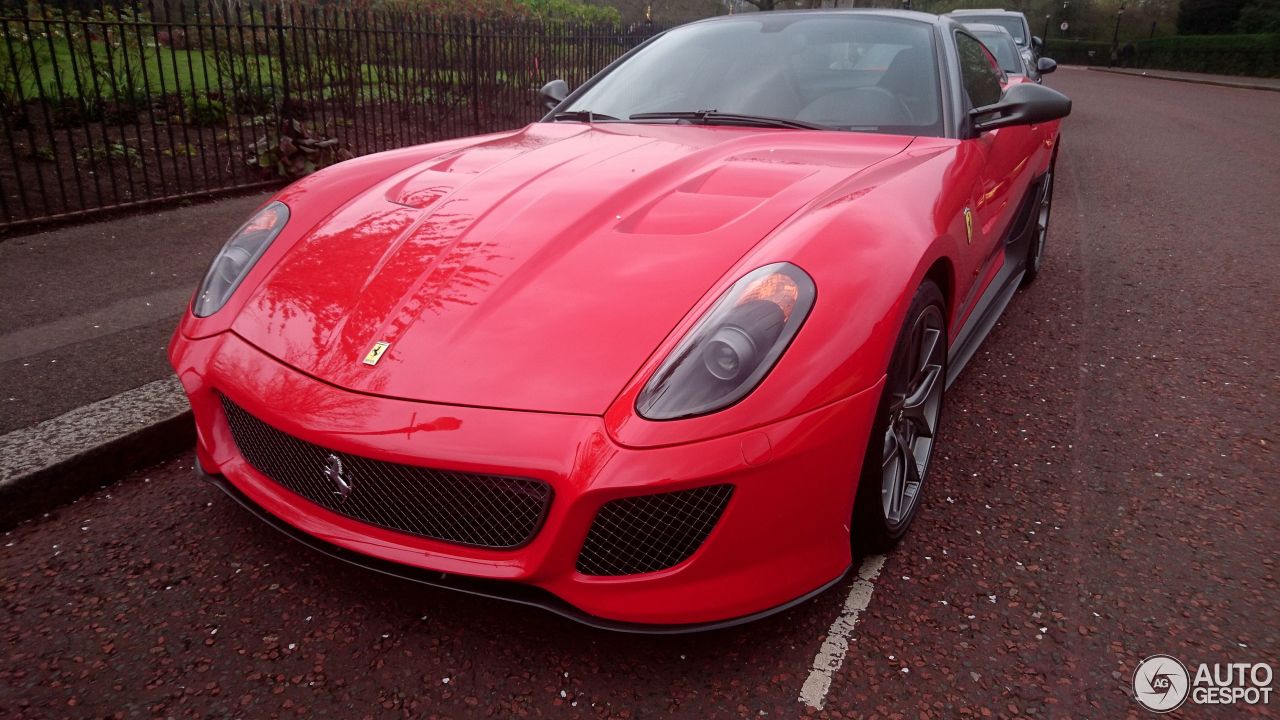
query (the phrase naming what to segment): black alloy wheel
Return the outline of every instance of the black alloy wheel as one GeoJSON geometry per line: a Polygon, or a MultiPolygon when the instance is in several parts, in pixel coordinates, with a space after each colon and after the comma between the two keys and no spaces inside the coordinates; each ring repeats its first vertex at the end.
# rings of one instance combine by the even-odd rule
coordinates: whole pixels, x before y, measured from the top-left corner
{"type": "Polygon", "coordinates": [[[1056,147],[1050,166],[1043,179],[1043,190],[1041,200],[1036,210],[1036,223],[1035,234],[1029,247],[1025,270],[1022,280],[1022,286],[1030,285],[1037,277],[1043,264],[1047,234],[1052,204],[1057,155],[1056,147]]]}
{"type": "Polygon", "coordinates": [[[916,292],[894,350],[862,469],[853,528],[872,552],[890,549],[905,533],[918,511],[939,429],[946,378],[947,339],[943,296],[936,284],[927,280],[916,292]]]}

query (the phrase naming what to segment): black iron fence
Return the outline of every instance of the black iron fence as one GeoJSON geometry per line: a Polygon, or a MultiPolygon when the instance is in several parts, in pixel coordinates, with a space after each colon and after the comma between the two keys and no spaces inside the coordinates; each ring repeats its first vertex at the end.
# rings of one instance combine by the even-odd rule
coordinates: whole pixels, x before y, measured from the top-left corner
{"type": "Polygon", "coordinates": [[[0,147],[0,229],[112,209],[277,184],[348,157],[412,144],[520,126],[542,115],[534,94],[547,79],[561,77],[574,86],[657,31],[648,25],[625,29],[523,20],[482,20],[432,17],[407,11],[358,9],[348,5],[186,0],[134,5],[101,5],[89,11],[63,11],[45,2],[0,11],[0,119],[5,139],[0,147]]]}

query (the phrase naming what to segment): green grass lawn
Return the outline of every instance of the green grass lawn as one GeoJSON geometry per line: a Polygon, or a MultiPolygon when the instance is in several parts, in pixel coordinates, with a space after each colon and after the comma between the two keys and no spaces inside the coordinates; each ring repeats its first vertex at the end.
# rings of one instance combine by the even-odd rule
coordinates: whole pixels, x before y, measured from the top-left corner
{"type": "MultiPolygon", "coordinates": [[[[124,53],[119,49],[110,52],[103,43],[93,42],[92,69],[96,71],[98,84],[96,93],[89,61],[82,53],[74,57],[65,40],[53,40],[51,53],[48,41],[41,41],[37,51],[39,73],[20,73],[23,97],[28,101],[44,98],[91,96],[98,95],[109,100],[129,87],[146,88],[153,94],[219,92],[229,95],[233,88],[246,85],[268,88],[279,85],[279,60],[263,55],[250,55],[240,60],[234,70],[235,78],[227,77],[220,82],[221,74],[212,54],[204,51],[155,47],[143,48],[141,62],[137,57],[137,48],[132,48],[133,62],[123,63],[124,53]]],[[[389,97],[395,90],[397,79],[409,86],[418,86],[417,97],[401,98],[424,100],[422,85],[469,86],[470,79],[466,70],[442,68],[426,73],[419,67],[389,73],[387,68],[362,62],[359,73],[361,87],[356,92],[363,100],[389,97]]],[[[519,74],[496,69],[484,81],[502,84],[520,82],[519,74]]],[[[32,66],[30,49],[13,43],[19,68],[32,66]]],[[[337,88],[325,86],[306,94],[333,97],[337,88]]],[[[5,45],[0,42],[0,67],[10,68],[5,45]]],[[[0,75],[0,84],[13,76],[9,71],[0,75]]]]}
{"type": "MultiPolygon", "coordinates": [[[[75,53],[65,36],[55,33],[52,38],[38,32],[28,41],[20,24],[0,22],[0,98],[17,103],[19,86],[22,101],[55,101],[59,98],[98,97],[108,102],[148,94],[154,97],[177,94],[187,97],[209,93],[260,96],[270,103],[282,86],[280,58],[251,52],[236,43],[218,46],[218,59],[233,58],[235,67],[227,67],[224,59],[221,72],[212,47],[207,50],[173,48],[155,43],[148,30],[143,32],[141,47],[129,32],[114,35],[116,44],[124,37],[124,47],[94,40],[89,43],[91,58],[83,49],[83,34],[76,37],[75,53]]],[[[343,98],[356,101],[451,102],[468,93],[472,82],[467,55],[450,63],[429,67],[408,64],[389,67],[385,61],[350,63],[346,57],[312,57],[306,58],[315,74],[309,76],[300,66],[291,66],[291,88],[295,98],[312,101],[343,98]]],[[[489,89],[499,85],[527,91],[543,81],[515,68],[497,68],[485,67],[479,84],[489,89]]]]}
{"type": "MultiPolygon", "coordinates": [[[[92,42],[92,60],[81,54],[74,56],[65,40],[56,39],[52,42],[37,41],[38,74],[30,72],[33,58],[29,47],[16,43],[12,46],[19,69],[23,95],[28,100],[39,98],[42,90],[45,98],[99,94],[108,99],[112,97],[112,77],[117,90],[131,86],[148,89],[154,94],[218,91],[220,74],[216,63],[204,51],[153,47],[142,48],[142,59],[137,58],[137,48],[132,48],[133,62],[124,63],[125,54],[119,49],[110,52],[102,42],[92,42]],[[94,89],[94,74],[98,75],[98,93],[94,89]]],[[[257,80],[266,86],[274,85],[277,69],[274,61],[264,56],[250,55],[247,59],[249,66],[246,76],[252,78],[256,69],[257,80]]],[[[11,81],[12,71],[7,48],[0,43],[0,59],[5,65],[5,78],[11,81]]],[[[231,77],[222,81],[226,92],[232,89],[231,77]]],[[[246,71],[241,63],[241,74],[246,71]]]]}

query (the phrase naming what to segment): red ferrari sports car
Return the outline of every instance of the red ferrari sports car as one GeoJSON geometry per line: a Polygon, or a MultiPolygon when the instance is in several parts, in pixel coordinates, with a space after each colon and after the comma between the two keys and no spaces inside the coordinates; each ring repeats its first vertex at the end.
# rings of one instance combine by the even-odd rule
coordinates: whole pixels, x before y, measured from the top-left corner
{"type": "Polygon", "coordinates": [[[919,511],[943,408],[943,394],[1021,284],[1034,279],[1043,258],[1059,129],[1071,101],[1054,90],[1030,83],[1009,85],[982,42],[952,20],[908,11],[822,11],[739,15],[681,26],[638,46],[572,93],[558,80],[542,90],[552,112],[524,129],[368,155],[316,173],[281,191],[233,235],[211,266],[173,340],[169,356],[195,410],[199,471],[264,520],[316,549],[385,573],[537,605],[601,627],[668,632],[723,626],[787,608],[837,583],[851,566],[851,541],[885,549],[901,537],[919,511]]]}

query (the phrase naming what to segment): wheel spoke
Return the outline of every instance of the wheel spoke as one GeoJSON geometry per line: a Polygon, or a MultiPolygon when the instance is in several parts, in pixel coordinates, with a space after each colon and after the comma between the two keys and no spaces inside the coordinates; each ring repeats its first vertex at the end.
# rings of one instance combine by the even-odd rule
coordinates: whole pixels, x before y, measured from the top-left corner
{"type": "Polygon", "coordinates": [[[894,478],[890,486],[885,492],[887,496],[887,501],[886,518],[894,520],[900,517],[901,509],[900,503],[901,499],[901,473],[895,471],[894,478]]]}
{"type": "Polygon", "coordinates": [[[902,416],[914,425],[919,437],[932,438],[935,433],[936,412],[931,414],[930,402],[941,379],[941,365],[932,364],[926,366],[922,371],[915,391],[902,401],[901,408],[902,416]]]}
{"type": "Polygon", "coordinates": [[[918,468],[910,442],[900,434],[895,432],[896,450],[895,455],[900,461],[900,466],[893,467],[893,478],[889,487],[883,491],[888,495],[885,515],[888,520],[895,522],[901,521],[910,511],[916,494],[920,485],[920,479],[918,468]]]}
{"type": "Polygon", "coordinates": [[[887,468],[890,462],[895,458],[898,451],[898,446],[896,434],[891,427],[885,436],[882,457],[882,469],[887,468]]]}
{"type": "Polygon", "coordinates": [[[899,445],[905,464],[904,482],[902,484],[902,489],[904,496],[908,486],[918,486],[921,480],[917,463],[912,447],[908,444],[899,436],[899,445]]]}
{"type": "Polygon", "coordinates": [[[898,516],[901,510],[900,506],[901,494],[900,487],[903,481],[903,473],[906,460],[900,449],[900,444],[896,433],[891,430],[886,434],[886,448],[882,464],[882,503],[885,517],[891,520],[898,516]]]}
{"type": "Polygon", "coordinates": [[[921,335],[920,342],[920,351],[914,368],[917,373],[917,377],[922,373],[926,371],[933,362],[933,357],[937,350],[941,337],[941,330],[930,328],[924,331],[921,335]]]}

